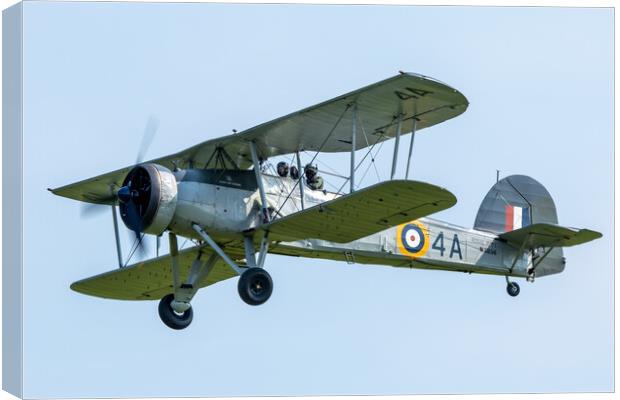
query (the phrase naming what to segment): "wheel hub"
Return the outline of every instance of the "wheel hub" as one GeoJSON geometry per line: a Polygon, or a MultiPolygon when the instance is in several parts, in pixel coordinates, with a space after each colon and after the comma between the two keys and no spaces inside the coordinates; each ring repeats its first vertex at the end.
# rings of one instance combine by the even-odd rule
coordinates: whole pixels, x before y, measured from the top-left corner
{"type": "Polygon", "coordinates": [[[252,284],[251,288],[253,293],[257,295],[259,295],[263,292],[264,288],[264,281],[263,283],[261,279],[256,279],[252,284]]]}

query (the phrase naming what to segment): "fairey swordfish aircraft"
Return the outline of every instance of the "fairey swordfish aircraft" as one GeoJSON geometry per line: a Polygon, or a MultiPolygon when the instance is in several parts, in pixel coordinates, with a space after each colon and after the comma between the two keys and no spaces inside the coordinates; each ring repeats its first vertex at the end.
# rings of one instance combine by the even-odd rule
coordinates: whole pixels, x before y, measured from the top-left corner
{"type": "Polygon", "coordinates": [[[603,236],[596,231],[559,226],[553,199],[540,182],[519,174],[499,179],[483,200],[472,230],[427,217],[457,204],[455,196],[443,187],[408,179],[415,134],[419,131],[462,114],[469,105],[462,93],[436,80],[413,73],[400,74],[308,108],[240,132],[201,143],[182,151],[51,190],[56,195],[91,203],[111,206],[120,268],[72,283],[71,289],[87,295],[120,300],[159,300],[159,316],[169,328],[184,329],[193,319],[191,301],[199,289],[239,275],[238,294],[249,305],[262,305],[272,296],[273,282],[265,267],[268,253],[299,257],[320,258],[355,263],[490,274],[505,276],[509,296],[517,296],[521,288],[508,277],[535,278],[562,272],[566,262],[561,248],[584,243],[603,236]],[[129,265],[123,263],[117,223],[117,205],[124,225],[134,232],[139,247],[145,234],[160,236],[168,232],[170,254],[129,265]],[[302,169],[299,152],[345,153],[351,159],[345,182],[348,193],[324,191],[312,161],[302,169]],[[360,158],[358,152],[394,138],[391,179],[361,189],[356,186],[356,171],[371,152],[360,158]],[[269,158],[284,155],[295,159],[289,173],[268,174],[265,167],[269,158]],[[404,179],[395,179],[400,142],[404,133],[411,133],[404,179]],[[177,235],[190,239],[194,247],[179,250],[177,235]]]}

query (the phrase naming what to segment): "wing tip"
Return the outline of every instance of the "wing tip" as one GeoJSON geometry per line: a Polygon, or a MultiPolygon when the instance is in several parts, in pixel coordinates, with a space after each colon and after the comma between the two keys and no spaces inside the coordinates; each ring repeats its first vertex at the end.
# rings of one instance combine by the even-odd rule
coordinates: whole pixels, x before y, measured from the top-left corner
{"type": "Polygon", "coordinates": [[[599,239],[603,237],[603,234],[600,232],[588,229],[583,229],[580,231],[585,231],[592,236],[592,239],[590,240],[594,240],[599,239]]]}
{"type": "Polygon", "coordinates": [[[446,188],[430,183],[422,181],[413,180],[407,179],[394,179],[379,183],[383,183],[392,182],[395,184],[402,184],[409,185],[412,190],[416,189],[422,185],[428,188],[432,188],[432,189],[441,191],[442,193],[446,195],[446,198],[440,200],[448,200],[453,201],[455,205],[459,199],[455,196],[452,192],[446,188]]]}
{"type": "Polygon", "coordinates": [[[71,284],[69,287],[71,290],[77,293],[88,295],[89,295],[88,291],[84,290],[84,288],[81,288],[81,284],[80,286],[81,281],[77,281],[72,283],[71,284]]]}
{"type": "Polygon", "coordinates": [[[419,79],[436,83],[450,89],[455,93],[462,97],[462,103],[451,106],[452,108],[459,107],[464,107],[463,113],[465,112],[469,105],[469,101],[463,93],[451,86],[444,82],[432,77],[417,73],[404,71],[402,70],[398,70],[399,76],[407,76],[419,79]]]}

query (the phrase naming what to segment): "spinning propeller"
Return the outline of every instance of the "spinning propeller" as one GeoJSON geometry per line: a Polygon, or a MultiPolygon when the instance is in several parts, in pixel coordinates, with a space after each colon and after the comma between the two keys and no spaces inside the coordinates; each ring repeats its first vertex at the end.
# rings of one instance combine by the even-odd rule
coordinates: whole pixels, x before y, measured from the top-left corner
{"type": "MultiPolygon", "coordinates": [[[[151,197],[151,181],[148,172],[140,166],[158,128],[159,122],[155,117],[151,116],[148,120],[145,128],[135,164],[125,178],[121,188],[113,195],[105,199],[98,199],[104,202],[114,201],[118,204],[121,216],[126,225],[135,234],[135,239],[134,243],[137,251],[142,255],[146,254],[147,246],[142,232],[144,228],[143,223],[147,213],[149,204],[151,197]]],[[[88,216],[104,210],[104,208],[96,204],[83,203],[81,211],[81,216],[88,216]]],[[[156,244],[159,251],[159,236],[156,244]]]]}

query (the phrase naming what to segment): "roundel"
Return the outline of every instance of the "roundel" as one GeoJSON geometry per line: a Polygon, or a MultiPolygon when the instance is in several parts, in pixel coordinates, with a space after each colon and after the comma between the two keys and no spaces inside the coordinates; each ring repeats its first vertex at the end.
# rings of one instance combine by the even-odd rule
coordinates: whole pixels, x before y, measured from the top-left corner
{"type": "Polygon", "coordinates": [[[415,221],[399,226],[397,229],[397,242],[400,252],[404,255],[412,257],[419,257],[424,255],[428,251],[429,243],[428,230],[422,223],[415,221]]]}

